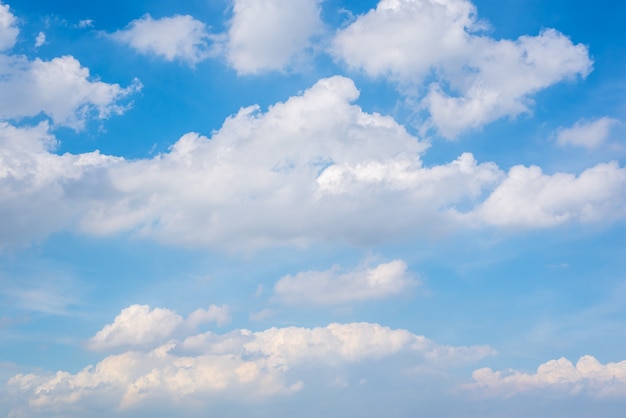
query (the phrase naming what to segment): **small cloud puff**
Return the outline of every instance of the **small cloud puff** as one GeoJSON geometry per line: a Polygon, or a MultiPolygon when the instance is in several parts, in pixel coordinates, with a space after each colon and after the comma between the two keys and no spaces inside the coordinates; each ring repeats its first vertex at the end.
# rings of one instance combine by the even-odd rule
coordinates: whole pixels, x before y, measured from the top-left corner
{"type": "Polygon", "coordinates": [[[572,126],[568,128],[560,128],[556,131],[555,136],[557,143],[562,146],[575,146],[590,149],[595,149],[604,143],[608,138],[612,128],[621,123],[618,119],[606,117],[589,120],[579,120],[572,126]]]}
{"type": "Polygon", "coordinates": [[[221,306],[211,305],[207,310],[199,309],[193,312],[185,319],[171,310],[159,308],[152,309],[147,305],[131,305],[121,311],[112,324],[107,325],[88,341],[87,345],[90,349],[100,351],[123,347],[130,347],[134,346],[145,347],[160,344],[186,329],[193,329],[202,323],[213,322],[220,326],[230,322],[229,308],[225,305],[221,306]]]}
{"type": "Polygon", "coordinates": [[[313,36],[322,32],[323,24],[320,17],[321,9],[319,5],[322,0],[235,0],[233,6],[233,14],[223,47],[227,62],[240,74],[249,74],[274,70],[283,70],[289,67],[300,53],[308,47],[313,36]]]}
{"type": "Polygon", "coordinates": [[[35,42],[35,46],[36,48],[40,47],[46,43],[46,37],[45,33],[41,32],[39,32],[36,38],[35,42]]]}
{"type": "Polygon", "coordinates": [[[153,54],[161,57],[168,61],[179,60],[194,65],[212,55],[209,45],[211,36],[207,31],[205,24],[188,15],[176,15],[159,19],[153,19],[149,14],[142,18],[132,21],[126,29],[118,31],[110,35],[112,39],[128,45],[142,54],[153,54]]]}
{"type": "Polygon", "coordinates": [[[518,393],[542,390],[552,390],[564,392],[577,396],[583,395],[600,398],[607,397],[623,397],[626,393],[626,361],[602,364],[594,356],[586,355],[580,358],[575,366],[565,358],[549,361],[540,365],[535,373],[526,373],[515,370],[509,370],[505,372],[494,371],[489,368],[478,369],[472,375],[474,382],[465,388],[481,391],[487,396],[510,396],[518,393]]]}
{"type": "Polygon", "coordinates": [[[350,271],[343,271],[338,265],[326,271],[308,271],[298,273],[294,276],[288,275],[280,279],[274,286],[274,294],[283,302],[287,304],[297,304],[328,305],[383,298],[400,294],[417,285],[419,281],[408,272],[406,263],[400,259],[388,263],[384,263],[372,268],[362,266],[350,271]]]}

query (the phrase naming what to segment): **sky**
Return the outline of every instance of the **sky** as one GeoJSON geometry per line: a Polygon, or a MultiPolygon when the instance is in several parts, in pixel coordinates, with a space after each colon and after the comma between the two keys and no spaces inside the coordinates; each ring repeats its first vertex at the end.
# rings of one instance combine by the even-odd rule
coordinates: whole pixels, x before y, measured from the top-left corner
{"type": "Polygon", "coordinates": [[[11,417],[347,417],[621,417],[626,406],[626,215],[626,5],[615,1],[459,0],[150,0],[97,2],[1,0],[0,13],[0,415],[11,417]]]}

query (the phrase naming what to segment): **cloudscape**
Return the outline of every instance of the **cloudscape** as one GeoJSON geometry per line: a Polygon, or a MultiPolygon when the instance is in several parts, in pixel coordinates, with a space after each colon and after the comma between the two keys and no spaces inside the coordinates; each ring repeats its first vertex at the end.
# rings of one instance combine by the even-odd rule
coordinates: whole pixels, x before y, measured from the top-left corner
{"type": "Polygon", "coordinates": [[[626,402],[626,34],[626,6],[611,1],[441,0],[153,0],[94,2],[0,0],[0,415],[10,417],[366,417],[516,418],[527,417],[622,417],[626,402]]]}

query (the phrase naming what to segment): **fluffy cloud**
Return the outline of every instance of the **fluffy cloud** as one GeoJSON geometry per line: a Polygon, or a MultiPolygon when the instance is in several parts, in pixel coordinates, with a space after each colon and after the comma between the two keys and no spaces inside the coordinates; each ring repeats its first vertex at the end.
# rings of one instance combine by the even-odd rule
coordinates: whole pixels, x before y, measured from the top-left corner
{"type": "Polygon", "coordinates": [[[107,350],[118,347],[141,346],[148,346],[162,343],[180,331],[184,331],[184,328],[194,328],[201,323],[212,322],[222,325],[230,321],[229,310],[227,306],[218,307],[212,304],[207,310],[199,309],[190,314],[186,320],[181,316],[168,309],[160,308],[150,309],[149,305],[131,305],[121,311],[112,324],[107,325],[88,341],[88,347],[94,350],[107,350]]]}
{"type": "Polygon", "coordinates": [[[530,228],[553,227],[570,221],[586,222],[609,221],[626,216],[626,168],[621,167],[615,162],[597,165],[584,171],[578,176],[564,172],[546,176],[538,166],[513,166],[507,176],[493,191],[490,196],[471,213],[464,216],[468,219],[496,226],[518,228],[530,228]]]}
{"type": "Polygon", "coordinates": [[[23,245],[42,238],[52,232],[72,225],[92,198],[106,192],[107,185],[102,170],[119,159],[94,152],[76,155],[68,154],[58,155],[53,152],[57,141],[49,131],[50,127],[46,121],[32,127],[17,128],[5,122],[0,122],[0,217],[4,220],[0,235],[0,248],[9,245],[23,245]]]}
{"type": "Polygon", "coordinates": [[[430,226],[442,207],[478,196],[502,175],[494,164],[479,164],[468,154],[449,164],[428,168],[422,166],[419,155],[427,147],[389,117],[366,113],[351,103],[359,94],[351,80],[339,77],[321,80],[301,95],[274,105],[264,114],[255,107],[245,108],[225,122],[222,128],[209,139],[195,134],[186,135],[173,145],[170,152],[149,160],[141,160],[119,165],[109,171],[109,180],[124,197],[114,202],[108,202],[87,212],[81,223],[83,231],[102,234],[131,229],[167,242],[189,245],[251,247],[289,243],[301,245],[316,240],[336,239],[357,242],[374,242],[385,237],[398,236],[430,226]]]}
{"type": "Polygon", "coordinates": [[[10,12],[9,6],[0,2],[0,51],[6,50],[12,48],[15,44],[19,31],[16,25],[16,19],[14,15],[10,12]]]}
{"type": "Polygon", "coordinates": [[[293,61],[297,54],[308,47],[311,37],[320,32],[322,28],[319,3],[323,0],[234,0],[233,7],[233,15],[227,35],[227,39],[224,47],[227,60],[236,71],[241,74],[254,73],[270,70],[282,70],[289,66],[293,61]]]}
{"type": "Polygon", "coordinates": [[[626,361],[615,363],[602,364],[592,356],[587,355],[580,358],[575,366],[568,360],[564,358],[549,361],[539,366],[536,373],[530,374],[514,370],[510,370],[506,372],[495,372],[488,368],[476,370],[473,374],[474,383],[467,387],[480,390],[487,395],[497,396],[502,395],[510,395],[522,392],[551,389],[562,391],[578,396],[582,394],[595,397],[603,397],[622,396],[626,395],[626,361]]]}
{"type": "Polygon", "coordinates": [[[37,58],[33,61],[29,61],[25,57],[0,55],[0,119],[18,119],[35,116],[43,113],[50,117],[54,124],[80,129],[90,117],[107,118],[113,114],[120,114],[127,109],[118,103],[137,90],[142,86],[136,79],[131,86],[124,88],[117,84],[110,84],[97,80],[92,80],[88,69],[84,67],[72,56],[65,56],[46,61],[37,58]]]}
{"type": "MultiPolygon", "coordinates": [[[[351,323],[347,324],[331,324],[326,327],[310,328],[288,327],[255,332],[240,329],[220,335],[209,332],[190,336],[180,342],[173,341],[146,351],[130,351],[106,357],[95,366],[89,366],[75,374],[61,371],[51,375],[38,374],[16,375],[8,383],[8,389],[16,399],[24,400],[30,413],[43,414],[50,411],[65,411],[78,410],[87,415],[96,410],[127,409],[151,403],[187,404],[195,402],[201,405],[216,399],[261,398],[303,390],[308,367],[334,369],[366,360],[370,362],[404,354],[410,363],[420,362],[444,367],[451,362],[470,362],[494,354],[494,350],[487,346],[457,347],[440,346],[422,336],[415,335],[405,330],[396,330],[369,323],[351,323]]],[[[158,314],[171,317],[171,311],[154,309],[158,314]]],[[[159,332],[155,327],[150,332],[159,332]]]]}
{"type": "Polygon", "coordinates": [[[407,264],[399,259],[388,263],[384,263],[372,268],[363,266],[354,270],[344,272],[338,265],[327,271],[310,271],[298,273],[294,276],[288,275],[280,279],[274,286],[274,293],[282,301],[289,304],[336,304],[371,299],[378,299],[400,294],[404,292],[418,283],[407,270],[407,264]]]}
{"type": "Polygon", "coordinates": [[[578,120],[572,127],[566,128],[559,128],[555,135],[557,143],[563,146],[578,146],[590,149],[596,148],[605,142],[609,135],[611,128],[620,123],[617,119],[606,117],[592,120],[578,120]]]}
{"type": "Polygon", "coordinates": [[[0,231],[0,245],[6,246],[26,243],[57,230],[72,229],[99,236],[129,231],[170,244],[228,249],[253,248],[276,245],[300,245],[329,240],[361,244],[370,244],[423,235],[461,227],[465,224],[510,227],[549,227],[568,222],[589,222],[618,219],[624,216],[625,170],[614,163],[596,165],[577,176],[565,173],[546,175],[537,167],[515,166],[506,175],[493,163],[478,163],[469,152],[448,163],[424,167],[420,156],[428,147],[390,117],[365,112],[353,103],[359,93],[351,80],[341,77],[324,78],[302,94],[276,104],[263,113],[257,106],[244,108],[230,118],[209,138],[193,133],[184,135],[165,153],[150,158],[130,161],[97,153],[55,155],[53,138],[46,123],[28,129],[0,123],[0,187],[3,191],[0,208],[6,226],[0,231]]]}
{"type": "Polygon", "coordinates": [[[125,30],[117,31],[110,36],[114,39],[126,44],[143,54],[152,54],[163,57],[168,61],[180,60],[193,65],[211,55],[209,43],[211,37],[203,23],[188,15],[177,15],[154,20],[149,14],[142,18],[132,21],[125,30]]]}
{"type": "Polygon", "coordinates": [[[486,26],[477,19],[475,6],[467,0],[381,0],[376,8],[357,18],[351,25],[337,32],[330,53],[353,69],[360,69],[372,77],[388,77],[397,82],[403,90],[422,97],[421,105],[430,112],[430,120],[444,137],[453,138],[466,129],[476,128],[504,116],[513,116],[530,111],[532,94],[562,80],[586,75],[591,71],[592,65],[585,45],[575,45],[564,35],[552,29],[543,30],[538,36],[522,36],[515,40],[496,40],[480,33],[486,26]],[[422,83],[434,75],[435,79],[425,91],[422,83]]]}

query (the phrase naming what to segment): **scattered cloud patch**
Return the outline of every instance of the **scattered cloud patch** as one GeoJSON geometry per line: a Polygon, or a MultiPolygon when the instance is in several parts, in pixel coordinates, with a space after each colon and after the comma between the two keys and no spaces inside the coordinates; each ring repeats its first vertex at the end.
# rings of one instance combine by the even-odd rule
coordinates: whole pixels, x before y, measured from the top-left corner
{"type": "MultiPolygon", "coordinates": [[[[129,351],[107,357],[94,366],[89,366],[75,374],[59,371],[53,375],[37,374],[16,375],[8,381],[8,389],[15,397],[29,403],[29,410],[42,414],[53,410],[57,412],[79,408],[83,411],[127,409],[156,402],[170,405],[190,402],[202,405],[218,397],[222,399],[261,398],[288,394],[303,390],[307,375],[306,367],[335,369],[360,362],[381,360],[402,354],[408,356],[411,363],[418,361],[443,367],[453,356],[455,361],[468,362],[494,354],[494,350],[487,346],[459,347],[441,346],[426,338],[401,329],[393,329],[370,323],[332,324],[325,327],[310,328],[290,327],[253,332],[243,329],[220,335],[209,332],[190,336],[179,342],[173,341],[155,348],[129,351]]],[[[165,325],[182,321],[169,310],[148,310],[135,304],[124,318],[137,317],[156,323],[158,318],[167,320],[165,325]]],[[[162,330],[153,326],[149,332],[162,336],[162,330]]],[[[119,315],[114,324],[120,325],[123,321],[119,315]]],[[[142,339],[150,339],[142,332],[142,339]]]]}
{"type": "Polygon", "coordinates": [[[188,15],[176,15],[159,19],[153,19],[149,14],[142,18],[132,21],[126,29],[111,34],[112,38],[131,47],[142,54],[152,54],[163,58],[168,61],[179,60],[194,65],[212,55],[210,44],[211,36],[208,32],[205,24],[188,15]]]}
{"type": "Polygon", "coordinates": [[[323,26],[320,16],[320,4],[322,0],[233,0],[233,14],[226,37],[224,48],[227,61],[239,74],[251,74],[273,70],[284,70],[290,66],[301,52],[310,46],[311,38],[315,35],[321,33],[323,26]]]}
{"type": "Polygon", "coordinates": [[[107,325],[89,340],[89,348],[96,350],[105,350],[122,346],[146,345],[166,339],[172,335],[182,324],[184,320],[181,316],[168,309],[157,308],[152,309],[147,305],[131,305],[121,311],[112,324],[107,325]]]}
{"type": "Polygon", "coordinates": [[[511,228],[541,228],[552,227],[574,221],[583,223],[609,221],[621,218],[626,214],[626,169],[615,162],[599,164],[584,171],[578,176],[567,173],[544,174],[539,167],[513,166],[503,181],[492,191],[488,198],[469,214],[463,215],[467,220],[495,226],[511,228]]]}
{"type": "Polygon", "coordinates": [[[44,32],[39,32],[36,38],[35,43],[35,47],[38,48],[45,44],[46,42],[46,36],[44,32]]]}
{"type": "Polygon", "coordinates": [[[616,119],[608,117],[603,117],[598,119],[588,120],[579,120],[572,126],[568,128],[560,128],[556,131],[555,136],[557,143],[562,146],[576,146],[591,149],[599,147],[608,139],[611,129],[621,122],[616,119]]]}
{"type": "Polygon", "coordinates": [[[231,320],[230,308],[226,305],[219,306],[212,305],[207,309],[198,309],[190,314],[187,320],[187,324],[192,327],[208,322],[215,322],[219,327],[228,324],[231,320]]]}
{"type": "Polygon", "coordinates": [[[18,119],[36,116],[44,112],[55,125],[67,126],[78,130],[83,128],[87,120],[93,117],[100,119],[107,118],[114,114],[122,114],[128,107],[119,103],[142,87],[137,79],[129,87],[123,88],[117,84],[109,84],[92,78],[88,69],[82,66],[79,61],[69,55],[46,61],[36,58],[32,62],[21,56],[10,56],[0,55],[0,119],[18,119]]]}
{"type": "Polygon", "coordinates": [[[283,303],[298,305],[304,304],[323,305],[338,304],[396,296],[405,292],[419,283],[407,270],[407,264],[401,260],[396,260],[388,263],[383,263],[371,268],[363,266],[350,271],[344,271],[338,265],[327,271],[308,271],[286,276],[280,279],[274,286],[274,293],[283,303]]]}
{"type": "Polygon", "coordinates": [[[393,80],[401,91],[421,99],[421,107],[429,112],[431,124],[445,137],[454,138],[464,131],[477,128],[505,116],[513,117],[531,110],[533,94],[562,80],[585,76],[593,69],[586,45],[572,43],[565,35],[553,29],[544,30],[536,36],[522,36],[515,40],[489,38],[484,32],[486,25],[478,19],[475,6],[468,0],[381,0],[376,8],[360,16],[346,28],[339,30],[332,44],[331,54],[350,68],[360,70],[372,77],[384,77],[393,80]]]}
{"type": "Polygon", "coordinates": [[[198,325],[208,322],[215,322],[221,326],[230,321],[229,308],[225,305],[220,307],[212,305],[207,309],[198,309],[190,314],[187,319],[168,309],[160,308],[150,309],[149,305],[131,305],[121,311],[112,324],[107,325],[88,341],[88,347],[93,350],[103,351],[121,347],[131,347],[135,346],[144,347],[159,345],[186,329],[195,329],[198,325]]]}
{"type": "Polygon", "coordinates": [[[486,368],[476,370],[472,375],[474,382],[467,387],[479,391],[488,396],[509,396],[523,392],[553,390],[563,392],[575,396],[588,396],[600,398],[613,397],[622,397],[626,395],[626,361],[603,364],[591,355],[585,355],[579,359],[576,365],[564,358],[549,361],[539,366],[536,373],[527,373],[515,370],[509,370],[504,372],[496,371],[486,368]]]}
{"type": "Polygon", "coordinates": [[[76,25],[76,27],[81,29],[90,28],[94,26],[94,21],[91,19],[83,19],[85,20],[80,20],[76,25]]]}

